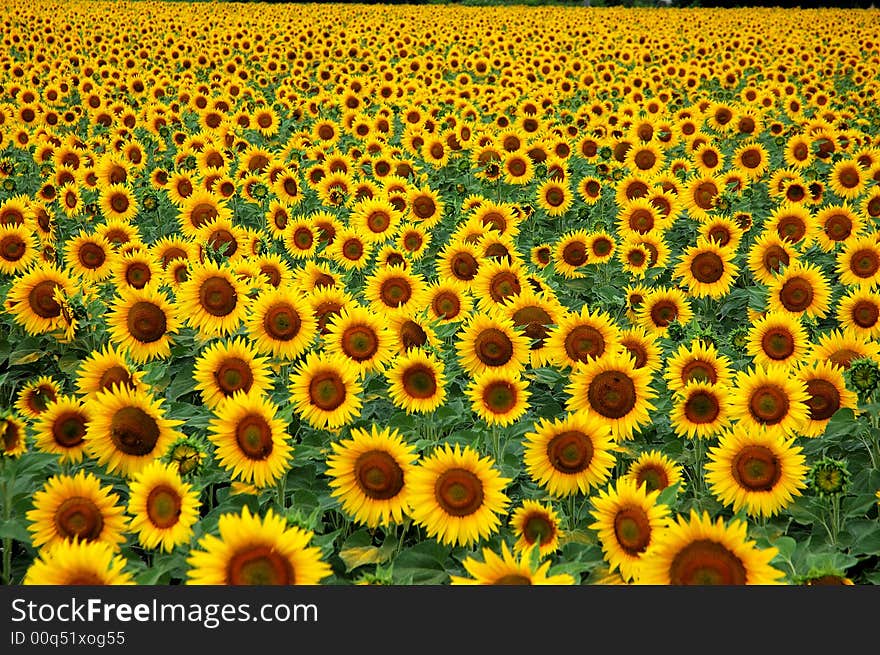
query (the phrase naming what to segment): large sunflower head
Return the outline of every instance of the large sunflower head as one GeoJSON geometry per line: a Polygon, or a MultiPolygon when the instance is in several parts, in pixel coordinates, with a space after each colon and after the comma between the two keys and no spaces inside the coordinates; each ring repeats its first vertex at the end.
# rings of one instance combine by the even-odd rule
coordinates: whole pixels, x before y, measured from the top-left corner
{"type": "Polygon", "coordinates": [[[828,312],[831,291],[829,283],[819,267],[813,264],[796,261],[774,276],[769,283],[769,291],[768,306],[771,311],[785,312],[798,317],[803,315],[819,319],[823,318],[828,312]]]}
{"type": "Polygon", "coordinates": [[[718,445],[709,451],[709,461],[705,466],[707,482],[713,494],[723,505],[732,505],[734,513],[744,509],[749,516],[773,516],[790,504],[806,486],[807,467],[800,447],[795,446],[780,430],[755,430],[738,423],[732,431],[721,437],[718,445]]]}
{"type": "Polygon", "coordinates": [[[471,401],[471,406],[474,412],[489,425],[497,425],[504,426],[509,425],[523,416],[528,409],[529,392],[527,382],[517,374],[499,372],[489,370],[476,376],[465,393],[471,401]]]}
{"type": "Polygon", "coordinates": [[[126,520],[123,505],[119,503],[119,496],[112,492],[112,487],[103,485],[98,477],[81,469],[76,475],[56,475],[50,478],[41,489],[33,495],[34,508],[26,513],[34,547],[40,548],[53,546],[66,541],[98,542],[107,544],[115,550],[125,541],[126,520]]]}
{"type": "Polygon", "coordinates": [[[676,322],[682,325],[687,324],[693,317],[690,301],[684,292],[674,287],[670,288],[657,287],[645,293],[642,302],[635,311],[637,324],[643,327],[650,333],[660,336],[665,335],[671,323],[676,322]]]}
{"type": "Polygon", "coordinates": [[[351,430],[349,438],[332,444],[333,454],[327,458],[327,473],[333,496],[339,500],[345,512],[352,516],[356,522],[372,528],[402,523],[407,509],[407,496],[408,482],[414,463],[418,457],[414,447],[406,442],[396,429],[382,428],[372,425],[370,430],[355,428],[351,430]]]}
{"type": "Polygon", "coordinates": [[[14,321],[23,327],[31,335],[46,334],[63,327],[65,323],[61,305],[57,300],[56,290],[69,297],[76,293],[76,284],[68,273],[51,264],[39,264],[24,274],[15,278],[7,294],[5,308],[12,316],[14,321]]]}
{"type": "Polygon", "coordinates": [[[728,394],[726,386],[700,381],[693,381],[686,384],[673,395],[670,419],[673,429],[677,435],[689,438],[707,439],[716,435],[729,425],[728,394]]]}
{"type": "Polygon", "coordinates": [[[129,485],[128,512],[130,516],[129,530],[138,535],[139,544],[148,549],[160,549],[165,552],[171,552],[175,546],[188,544],[193,533],[193,527],[199,518],[199,496],[190,484],[183,482],[175,466],[158,461],[154,461],[133,477],[129,485]]]}
{"type": "Polygon", "coordinates": [[[874,233],[865,236],[853,239],[847,242],[837,257],[837,270],[841,284],[849,286],[856,286],[862,289],[876,288],[880,281],[880,245],[874,233]]]}
{"type": "Polygon", "coordinates": [[[490,370],[499,373],[515,374],[522,370],[529,359],[529,342],[527,337],[517,329],[511,320],[497,313],[487,314],[475,313],[458,335],[456,347],[460,366],[473,375],[478,375],[490,370]]]}
{"type": "Polygon", "coordinates": [[[866,340],[877,339],[880,335],[880,292],[856,288],[840,299],[836,312],[836,317],[841,330],[850,331],[861,336],[866,340]]]}
{"type": "Polygon", "coordinates": [[[496,532],[501,524],[500,516],[506,509],[510,501],[504,490],[510,480],[501,476],[490,457],[481,457],[477,451],[467,446],[443,444],[421,459],[410,475],[409,496],[410,514],[415,522],[427,529],[427,536],[444,544],[459,545],[472,545],[496,532]]]}
{"type": "Polygon", "coordinates": [[[22,584],[26,585],[63,586],[136,585],[131,573],[125,570],[128,563],[124,556],[117,554],[109,544],[98,541],[77,540],[61,542],[51,547],[44,548],[27,570],[22,584]]]}
{"type": "Polygon", "coordinates": [[[596,520],[589,527],[597,531],[604,555],[611,571],[619,570],[623,579],[628,582],[636,577],[644,554],[668,522],[669,507],[657,502],[660,490],[649,491],[645,485],[637,485],[632,479],[620,478],[612,485],[592,497],[593,509],[591,513],[596,520]]]}
{"type": "Polygon", "coordinates": [[[385,266],[377,269],[364,280],[364,295],[368,299],[373,310],[378,313],[397,314],[413,313],[423,308],[426,295],[426,282],[422,275],[409,271],[400,266],[385,266]]]}
{"type": "Polygon", "coordinates": [[[279,478],[287,473],[292,455],[292,448],[287,440],[286,425],[277,415],[279,410],[276,405],[260,393],[239,391],[222,401],[214,410],[214,415],[209,426],[209,438],[216,448],[215,454],[220,466],[227,470],[234,479],[262,488],[273,485],[279,478]]]}
{"type": "Polygon", "coordinates": [[[653,585],[751,585],[780,584],[785,574],[770,564],[778,550],[772,547],[761,549],[747,537],[747,525],[744,521],[732,520],[727,524],[721,516],[714,521],[706,511],[701,515],[692,509],[690,517],[678,516],[676,521],[658,534],[657,539],[645,553],[638,574],[637,583],[653,585]]]}
{"type": "Polygon", "coordinates": [[[195,389],[200,392],[203,403],[213,410],[224,400],[233,396],[238,392],[251,393],[263,393],[271,387],[270,370],[267,358],[259,356],[253,345],[240,337],[227,340],[220,340],[208,345],[196,358],[193,376],[196,383],[195,389]]]}
{"type": "Polygon", "coordinates": [[[586,493],[593,487],[597,487],[609,479],[616,461],[613,441],[609,427],[601,417],[588,412],[573,412],[560,419],[540,419],[532,431],[525,435],[523,444],[524,450],[523,456],[525,467],[531,479],[553,496],[562,497],[586,493]]]}
{"type": "Polygon", "coordinates": [[[583,409],[602,418],[607,428],[619,439],[630,439],[638,428],[650,421],[649,412],[655,408],[649,401],[656,394],[649,386],[651,376],[643,369],[636,369],[629,355],[616,350],[599,358],[581,365],[572,372],[569,385],[566,390],[570,397],[567,403],[568,410],[583,409]]]}
{"type": "Polygon", "coordinates": [[[774,364],[788,366],[795,366],[810,353],[810,342],[808,333],[799,318],[786,313],[777,313],[771,312],[756,320],[749,329],[748,341],[746,347],[747,351],[754,359],[755,363],[765,367],[774,364]]]}
{"type": "Polygon", "coordinates": [[[291,396],[296,412],[315,428],[334,430],[340,428],[359,416],[363,402],[360,396],[362,389],[357,377],[357,371],[353,369],[345,358],[324,353],[308,353],[291,377],[291,396]]]}
{"type": "Polygon", "coordinates": [[[164,455],[172,443],[182,436],[176,429],[183,422],[166,418],[161,399],[154,398],[144,391],[118,385],[97,393],[86,401],[86,407],[91,417],[85,436],[87,452],[111,473],[129,477],[154,460],[164,455]]]}
{"type": "Polygon", "coordinates": [[[322,336],[325,352],[344,359],[361,377],[372,371],[381,370],[386,366],[395,353],[394,347],[394,336],[385,323],[374,314],[358,304],[353,303],[331,318],[327,325],[327,332],[322,336]]]}
{"type": "Polygon", "coordinates": [[[502,542],[500,556],[490,548],[482,548],[482,561],[468,555],[462,564],[470,577],[450,575],[450,584],[455,585],[572,585],[576,582],[570,574],[548,574],[552,562],[548,560],[539,565],[532,562],[532,550],[519,553],[518,558],[515,549],[512,553],[506,542],[502,542]]]}
{"type": "Polygon", "coordinates": [[[120,289],[118,297],[113,304],[107,319],[110,337],[114,344],[126,352],[136,362],[141,363],[170,356],[173,335],[179,328],[179,317],[174,305],[158,287],[150,286],[142,289],[126,288],[120,289]]]}
{"type": "Polygon", "coordinates": [[[567,312],[559,318],[555,325],[549,329],[546,344],[548,358],[559,368],[575,368],[580,364],[592,361],[618,349],[619,345],[619,329],[610,315],[599,308],[592,310],[585,304],[579,312],[567,312]]]}
{"type": "Polygon", "coordinates": [[[252,514],[246,505],[239,514],[228,513],[221,516],[218,523],[219,537],[212,534],[205,535],[190,553],[187,560],[190,567],[187,579],[188,585],[315,585],[331,574],[331,568],[322,558],[320,548],[309,545],[314,535],[311,531],[288,525],[287,520],[270,509],[263,516],[252,514]]]}
{"type": "Polygon", "coordinates": [[[209,260],[203,263],[191,265],[190,277],[180,286],[178,294],[178,305],[188,324],[207,337],[230,334],[240,325],[245,315],[249,301],[247,284],[234,274],[230,267],[209,260]]]}
{"type": "Polygon", "coordinates": [[[807,403],[809,397],[804,383],[792,377],[787,369],[779,365],[766,367],[757,366],[745,371],[738,372],[731,394],[730,416],[743,427],[758,431],[764,429],[778,429],[789,435],[797,431],[809,415],[807,403]]]}
{"type": "Polygon", "coordinates": [[[444,403],[446,396],[446,381],[444,363],[433,353],[420,349],[412,349],[394,359],[385,373],[389,386],[389,395],[393,404],[409,412],[422,413],[431,412],[444,403]]]}
{"type": "Polygon", "coordinates": [[[686,249],[680,262],[675,268],[674,276],[682,279],[691,296],[717,298],[727,295],[739,270],[733,260],[736,252],[733,248],[721,247],[713,241],[699,239],[696,246],[686,249]]]}
{"type": "Polygon", "coordinates": [[[294,292],[290,285],[282,285],[277,288],[265,290],[251,303],[245,323],[254,347],[259,353],[290,361],[295,359],[310,348],[317,332],[317,321],[311,307],[306,299],[294,292]]]}

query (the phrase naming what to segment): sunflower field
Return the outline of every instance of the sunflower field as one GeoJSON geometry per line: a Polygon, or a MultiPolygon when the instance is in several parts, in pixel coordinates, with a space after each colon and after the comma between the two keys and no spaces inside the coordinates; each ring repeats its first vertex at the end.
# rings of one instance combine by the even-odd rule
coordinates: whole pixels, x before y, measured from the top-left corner
{"type": "Polygon", "coordinates": [[[252,4],[14,0],[4,3],[0,85],[0,531],[3,584],[324,584],[850,584],[880,584],[880,46],[878,10],[688,9],[252,4]]]}

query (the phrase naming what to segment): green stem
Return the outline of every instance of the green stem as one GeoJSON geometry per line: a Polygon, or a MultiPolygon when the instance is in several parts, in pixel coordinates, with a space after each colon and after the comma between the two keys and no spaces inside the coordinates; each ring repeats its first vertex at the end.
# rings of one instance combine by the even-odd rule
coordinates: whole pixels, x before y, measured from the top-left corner
{"type": "Polygon", "coordinates": [[[702,509],[702,499],[704,492],[703,457],[703,444],[701,438],[697,437],[694,440],[694,469],[695,493],[698,497],[698,504],[702,509]]]}
{"type": "Polygon", "coordinates": [[[285,472],[285,474],[281,475],[277,483],[277,502],[280,510],[286,511],[286,480],[287,476],[285,472]]]}
{"type": "Polygon", "coordinates": [[[836,546],[838,540],[840,529],[840,494],[835,494],[831,500],[831,520],[832,544],[836,546]]]}
{"type": "Polygon", "coordinates": [[[499,429],[497,425],[493,423],[492,429],[492,433],[493,451],[496,464],[500,466],[501,462],[501,456],[503,455],[499,429]]]}

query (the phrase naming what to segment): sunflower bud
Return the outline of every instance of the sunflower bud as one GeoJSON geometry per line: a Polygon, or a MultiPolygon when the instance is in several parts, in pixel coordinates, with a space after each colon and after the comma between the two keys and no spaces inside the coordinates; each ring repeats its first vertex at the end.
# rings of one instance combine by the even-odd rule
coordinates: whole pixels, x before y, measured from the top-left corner
{"type": "Polygon", "coordinates": [[[205,455],[199,443],[192,439],[187,438],[179,441],[170,448],[169,455],[169,460],[172,465],[176,466],[178,474],[182,476],[191,475],[195,476],[199,471],[204,460],[205,455]]]}
{"type": "Polygon", "coordinates": [[[842,495],[846,492],[850,479],[850,475],[846,460],[837,460],[825,457],[811,467],[808,476],[808,485],[821,497],[830,497],[842,495]]]}
{"type": "Polygon", "coordinates": [[[845,371],[844,376],[849,386],[856,391],[861,402],[866,402],[880,387],[880,368],[871,358],[861,358],[852,362],[849,368],[845,371]]]}

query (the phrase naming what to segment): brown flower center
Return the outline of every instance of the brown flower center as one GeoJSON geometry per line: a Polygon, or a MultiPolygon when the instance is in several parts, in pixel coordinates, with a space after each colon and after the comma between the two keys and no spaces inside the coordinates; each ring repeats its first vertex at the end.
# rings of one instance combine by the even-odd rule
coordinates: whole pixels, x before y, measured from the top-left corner
{"type": "Polygon", "coordinates": [[[483,484],[479,477],[472,472],[461,468],[450,468],[442,473],[437,479],[434,486],[434,493],[435,499],[440,507],[446,514],[459,518],[471,515],[476,512],[483,506],[484,496],[483,484]]]}
{"type": "Polygon", "coordinates": [[[575,474],[580,473],[588,469],[593,459],[594,453],[594,448],[592,440],[589,436],[578,430],[566,430],[556,435],[548,442],[546,452],[548,461],[554,469],[565,474],[575,474]]]}
{"type": "Polygon", "coordinates": [[[78,496],[74,496],[66,499],[59,505],[54,514],[54,522],[57,533],[64,539],[79,539],[85,541],[94,541],[101,535],[104,525],[104,518],[99,508],[92,499],[78,496]]]}
{"type": "Polygon", "coordinates": [[[110,426],[110,437],[116,449],[128,455],[139,457],[152,453],[160,437],[160,428],[156,419],[138,407],[127,406],[117,410],[114,414],[110,426]]]}
{"type": "Polygon", "coordinates": [[[217,276],[211,276],[204,280],[199,289],[199,301],[202,308],[211,315],[219,318],[230,315],[235,309],[237,305],[237,293],[234,286],[225,277],[217,276]]]}
{"type": "Polygon", "coordinates": [[[827,380],[817,378],[807,381],[807,392],[809,396],[807,403],[810,419],[814,421],[823,421],[831,418],[836,411],[841,407],[841,399],[840,394],[836,386],[831,382],[827,380]]]}
{"type": "Polygon", "coordinates": [[[227,583],[231,585],[291,585],[295,583],[295,572],[291,562],[273,547],[255,544],[244,548],[230,558],[227,568],[227,583]]]}
{"type": "Polygon", "coordinates": [[[389,453],[378,450],[371,450],[360,455],[356,461],[354,467],[355,478],[362,493],[373,500],[388,500],[396,497],[404,487],[404,472],[397,462],[389,453]]]}
{"type": "Polygon", "coordinates": [[[163,530],[170,528],[178,523],[181,514],[182,504],[182,499],[179,493],[169,485],[161,484],[153,488],[148,495],[146,502],[146,512],[151,523],[156,527],[163,530]]]}
{"type": "Polygon", "coordinates": [[[235,433],[236,441],[242,453],[250,460],[264,460],[269,457],[273,450],[273,437],[271,427],[265,418],[259,414],[249,414],[239,419],[235,433]]]}
{"type": "Polygon", "coordinates": [[[167,326],[167,317],[162,308],[148,301],[138,301],[129,308],[126,319],[127,330],[132,337],[142,343],[153,343],[159,340],[166,334],[167,326]]]}
{"type": "Polygon", "coordinates": [[[619,509],[614,518],[614,534],[619,546],[629,555],[634,557],[645,551],[650,542],[652,532],[649,518],[644,510],[637,506],[628,506],[619,509]]]}
{"type": "Polygon", "coordinates": [[[721,544],[708,539],[699,539],[688,544],[678,552],[671,563],[669,571],[670,583],[676,585],[744,585],[747,580],[747,572],[743,563],[736,555],[721,544]]]}
{"type": "Polygon", "coordinates": [[[777,386],[770,384],[765,384],[758,387],[753,391],[749,400],[749,411],[754,420],[759,423],[773,425],[780,423],[789,413],[790,404],[789,399],[784,390],[777,386]]]}

